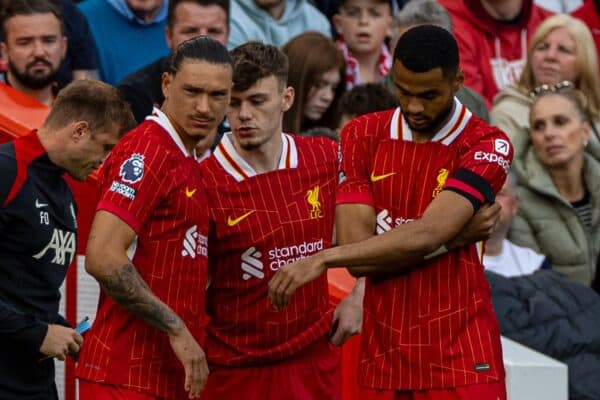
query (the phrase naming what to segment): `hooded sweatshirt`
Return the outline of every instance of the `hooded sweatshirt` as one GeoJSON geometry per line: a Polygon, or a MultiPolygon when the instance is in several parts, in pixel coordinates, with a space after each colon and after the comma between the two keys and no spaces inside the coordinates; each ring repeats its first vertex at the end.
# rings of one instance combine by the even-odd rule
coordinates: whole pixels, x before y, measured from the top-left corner
{"type": "Polygon", "coordinates": [[[228,48],[232,49],[250,40],[256,40],[279,47],[283,45],[296,36],[306,31],[317,31],[331,38],[331,25],[323,14],[306,0],[280,0],[285,2],[285,9],[283,15],[277,20],[264,10],[257,6],[254,0],[231,0],[231,15],[228,48]]]}
{"type": "Polygon", "coordinates": [[[127,5],[125,0],[86,0],[78,4],[80,9],[87,19],[96,44],[98,54],[100,77],[103,81],[115,86],[127,75],[169,53],[169,49],[166,44],[165,35],[167,8],[168,1],[164,0],[160,10],[154,20],[146,23],[135,16],[127,5]]]}
{"type": "Polygon", "coordinates": [[[530,39],[538,25],[551,13],[534,5],[532,0],[523,0],[522,13],[512,21],[496,21],[485,11],[480,0],[438,0],[441,5],[445,7],[451,16],[454,34],[459,45],[460,63],[465,75],[465,85],[479,93],[486,99],[488,108],[490,109],[494,96],[508,85],[517,81],[526,63],[528,44],[530,39]]]}

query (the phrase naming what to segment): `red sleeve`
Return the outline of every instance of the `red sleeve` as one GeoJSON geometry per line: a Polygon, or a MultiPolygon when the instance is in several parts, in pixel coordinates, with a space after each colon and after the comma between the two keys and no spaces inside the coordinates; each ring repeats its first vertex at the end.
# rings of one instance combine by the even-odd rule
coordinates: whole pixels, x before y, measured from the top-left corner
{"type": "Polygon", "coordinates": [[[100,181],[100,200],[96,210],[105,210],[119,217],[125,222],[138,234],[141,227],[146,222],[152,211],[167,192],[170,181],[164,174],[170,169],[166,165],[166,153],[146,148],[143,152],[137,151],[134,146],[124,146],[116,151],[112,152],[103,169],[100,181]]]}
{"type": "Polygon", "coordinates": [[[452,177],[447,180],[444,189],[453,191],[462,195],[472,203],[475,211],[485,203],[493,203],[496,195],[504,183],[512,161],[513,155],[512,145],[507,137],[500,130],[493,130],[484,134],[474,143],[468,147],[461,158],[459,167],[452,177]]]}
{"type": "Polygon", "coordinates": [[[368,142],[366,134],[366,126],[363,118],[349,122],[343,129],[340,136],[339,156],[340,160],[339,179],[339,183],[336,204],[353,203],[358,203],[374,206],[374,201],[369,179],[368,153],[369,154],[368,142]]]}

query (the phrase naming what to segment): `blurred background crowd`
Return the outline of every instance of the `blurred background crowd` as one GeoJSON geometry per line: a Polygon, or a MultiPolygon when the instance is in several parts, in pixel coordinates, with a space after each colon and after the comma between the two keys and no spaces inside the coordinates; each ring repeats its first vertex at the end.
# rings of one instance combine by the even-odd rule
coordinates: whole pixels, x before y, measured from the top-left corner
{"type": "MultiPolygon", "coordinates": [[[[435,24],[452,32],[458,41],[465,84],[456,95],[474,114],[503,130],[512,140],[516,152],[510,176],[496,200],[502,205],[502,218],[486,249],[485,264],[503,334],[569,364],[571,398],[594,398],[600,391],[600,383],[586,372],[600,367],[600,279],[597,272],[600,260],[600,85],[598,57],[600,46],[600,0],[202,0],[4,0],[1,18],[1,42],[0,81],[51,107],[59,90],[74,79],[98,79],[118,87],[140,123],[162,102],[161,75],[166,70],[170,52],[185,40],[202,34],[212,37],[231,49],[252,39],[279,46],[289,59],[289,85],[295,89],[295,102],[284,118],[283,131],[303,135],[323,135],[336,139],[342,126],[355,116],[396,107],[392,62],[395,41],[409,28],[423,24],[435,24]]],[[[221,134],[229,129],[225,120],[219,128],[221,134]]]]}

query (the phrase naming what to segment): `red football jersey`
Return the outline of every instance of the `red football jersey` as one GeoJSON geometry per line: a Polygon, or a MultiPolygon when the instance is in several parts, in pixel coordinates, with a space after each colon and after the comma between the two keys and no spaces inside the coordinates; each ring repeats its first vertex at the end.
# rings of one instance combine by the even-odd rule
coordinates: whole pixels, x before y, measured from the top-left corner
{"type": "Polygon", "coordinates": [[[331,327],[332,316],[328,300],[327,280],[325,275],[297,291],[288,307],[282,310],[275,309],[267,298],[268,283],[279,267],[315,253],[331,246],[337,179],[337,158],[335,142],[324,138],[304,138],[282,134],[283,147],[278,170],[259,174],[236,152],[228,134],[224,136],[212,156],[201,164],[202,173],[209,197],[211,218],[209,241],[210,254],[209,258],[210,284],[208,291],[207,309],[211,319],[207,329],[206,349],[210,365],[251,366],[280,360],[291,356],[324,336],[331,327]]]}
{"type": "MultiPolygon", "coordinates": [[[[135,231],[138,236],[127,253],[137,270],[156,296],[168,305],[181,317],[196,340],[200,342],[204,335],[201,323],[204,315],[206,286],[208,270],[207,265],[208,215],[206,195],[203,189],[197,159],[188,155],[181,141],[165,115],[155,109],[155,114],[121,139],[105,163],[99,179],[100,199],[97,209],[107,211],[119,217],[135,231]]],[[[185,373],[181,364],[172,351],[167,334],[149,325],[120,307],[105,293],[101,291],[96,319],[86,337],[79,360],[77,373],[80,378],[121,386],[164,398],[173,399],[188,398],[184,388],[185,373]]]]}
{"type": "MultiPolygon", "coordinates": [[[[482,243],[460,248],[421,264],[403,274],[387,279],[367,279],[365,295],[359,383],[370,388],[409,390],[436,389],[498,381],[504,377],[499,329],[490,298],[490,289],[481,265],[482,243]]],[[[416,143],[400,109],[366,115],[354,120],[343,130],[341,139],[342,159],[337,203],[361,203],[375,207],[378,234],[421,217],[427,207],[441,190],[452,190],[465,196],[477,209],[482,203],[492,203],[503,183],[512,158],[511,144],[503,133],[475,117],[455,99],[455,106],[449,122],[427,143],[416,143]]]]}

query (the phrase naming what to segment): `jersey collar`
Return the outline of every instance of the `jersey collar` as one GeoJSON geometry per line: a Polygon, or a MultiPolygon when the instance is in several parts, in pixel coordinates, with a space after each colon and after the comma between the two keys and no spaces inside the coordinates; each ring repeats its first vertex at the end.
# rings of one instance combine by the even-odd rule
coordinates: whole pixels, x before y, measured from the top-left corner
{"type": "MultiPolygon", "coordinates": [[[[234,147],[233,142],[232,133],[228,132],[223,137],[213,154],[217,161],[225,171],[231,175],[238,182],[251,177],[259,175],[237,152],[234,147]]],[[[282,150],[278,166],[278,170],[290,168],[296,168],[298,165],[298,156],[297,147],[294,139],[290,134],[281,133],[282,146],[282,150]]]]}
{"type": "Polygon", "coordinates": [[[171,138],[186,157],[194,157],[198,161],[206,157],[206,153],[200,157],[197,156],[195,150],[190,154],[185,147],[180,137],[177,133],[169,119],[166,114],[159,109],[155,107],[151,115],[147,116],[146,119],[153,121],[159,125],[168,133],[171,138]]]}
{"type": "MultiPolygon", "coordinates": [[[[448,121],[434,136],[430,141],[439,142],[445,145],[450,145],[462,132],[470,120],[472,113],[454,96],[454,105],[451,117],[448,121]]],[[[405,141],[414,141],[414,136],[411,130],[402,114],[399,106],[393,113],[390,129],[390,138],[396,140],[401,139],[405,141]]]]}

